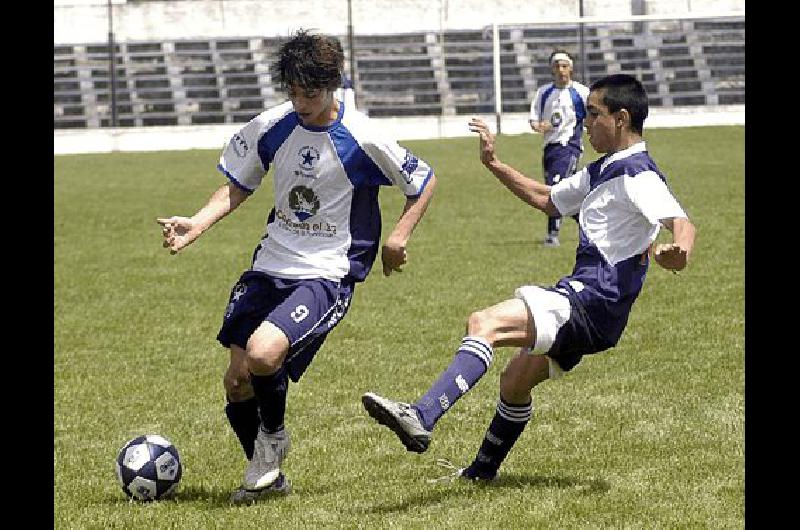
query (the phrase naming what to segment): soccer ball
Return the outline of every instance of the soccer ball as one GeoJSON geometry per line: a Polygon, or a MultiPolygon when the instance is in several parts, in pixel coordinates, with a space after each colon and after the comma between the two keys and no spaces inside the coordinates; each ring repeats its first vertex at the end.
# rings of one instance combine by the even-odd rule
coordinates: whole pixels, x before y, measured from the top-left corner
{"type": "Polygon", "coordinates": [[[164,498],[173,494],[177,491],[182,474],[182,466],[177,449],[170,441],[160,435],[150,434],[136,437],[128,441],[120,450],[116,459],[116,472],[120,485],[127,496],[137,500],[148,501],[164,498]]]}

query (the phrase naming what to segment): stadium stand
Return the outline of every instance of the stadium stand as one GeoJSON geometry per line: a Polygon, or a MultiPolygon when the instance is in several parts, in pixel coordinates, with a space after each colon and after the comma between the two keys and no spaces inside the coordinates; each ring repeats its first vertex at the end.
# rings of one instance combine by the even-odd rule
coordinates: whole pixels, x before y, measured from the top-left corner
{"type": "Polygon", "coordinates": [[[359,105],[369,110],[371,116],[442,115],[442,94],[447,92],[438,68],[438,54],[435,36],[420,32],[391,35],[359,35],[354,37],[354,52],[356,59],[356,88],[359,95],[359,105]]]}
{"type": "MultiPolygon", "coordinates": [[[[253,37],[118,43],[114,46],[117,123],[119,127],[235,123],[248,121],[264,108],[284,99],[269,70],[279,39],[253,37]]],[[[583,30],[584,63],[575,62],[576,79],[588,84],[609,73],[622,72],[635,75],[643,81],[654,107],[744,104],[745,91],[745,18],[723,18],[586,24],[583,30]]],[[[348,60],[352,52],[355,61],[354,83],[359,107],[375,117],[453,115],[494,112],[492,29],[479,30],[454,30],[354,36],[352,51],[345,36],[340,36],[348,60]]],[[[111,123],[110,52],[107,44],[54,45],[54,129],[110,127],[111,123]]],[[[527,112],[536,88],[552,79],[547,58],[554,48],[564,48],[580,58],[581,27],[547,25],[504,26],[499,30],[502,101],[503,112],[527,112]]]]}

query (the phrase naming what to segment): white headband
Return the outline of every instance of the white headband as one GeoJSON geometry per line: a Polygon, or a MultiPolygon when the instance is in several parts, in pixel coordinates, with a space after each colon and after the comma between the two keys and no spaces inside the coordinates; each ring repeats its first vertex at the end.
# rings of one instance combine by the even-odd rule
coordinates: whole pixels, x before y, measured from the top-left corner
{"type": "Polygon", "coordinates": [[[553,65],[558,61],[564,61],[568,63],[571,67],[573,65],[573,61],[570,58],[566,53],[559,52],[559,53],[554,54],[554,55],[551,60],[551,65],[553,65]]]}

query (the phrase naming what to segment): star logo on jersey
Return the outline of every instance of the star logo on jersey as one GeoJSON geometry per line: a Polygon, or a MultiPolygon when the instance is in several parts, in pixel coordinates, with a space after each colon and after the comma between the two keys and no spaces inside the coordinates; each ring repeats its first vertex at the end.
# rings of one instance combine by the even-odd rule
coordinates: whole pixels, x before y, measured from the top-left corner
{"type": "Polygon", "coordinates": [[[552,126],[558,128],[556,127],[560,126],[563,121],[563,117],[560,112],[557,111],[552,114],[550,121],[552,126]]]}
{"type": "Polygon", "coordinates": [[[304,221],[315,214],[319,210],[320,202],[313,189],[301,185],[293,188],[289,193],[288,199],[289,207],[293,210],[295,215],[300,221],[304,221]]]}
{"type": "Polygon", "coordinates": [[[314,164],[320,159],[320,155],[317,149],[313,147],[309,146],[303,146],[298,153],[301,159],[299,164],[300,168],[306,171],[310,171],[314,168],[314,164]]]}

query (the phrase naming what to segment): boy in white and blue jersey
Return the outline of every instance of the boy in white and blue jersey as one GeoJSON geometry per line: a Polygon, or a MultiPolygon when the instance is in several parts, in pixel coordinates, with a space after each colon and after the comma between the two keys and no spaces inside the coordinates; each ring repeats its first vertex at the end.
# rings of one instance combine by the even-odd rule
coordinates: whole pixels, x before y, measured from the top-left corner
{"type": "Polygon", "coordinates": [[[384,276],[400,270],[407,260],[407,242],[430,202],[436,178],[428,164],[400,145],[355,108],[336,96],[342,84],[343,51],[338,39],[300,31],[280,47],[276,69],[290,100],[260,113],[231,138],[220,156],[218,168],[228,180],[193,217],[173,217],[157,219],[163,227],[164,244],[173,254],[183,249],[257,190],[271,167],[274,204],[267,217],[265,234],[254,250],[251,264],[232,289],[217,340],[230,350],[230,363],[223,380],[227,400],[226,415],[249,461],[241,486],[231,497],[233,503],[250,502],[273,492],[288,493],[289,483],[280,467],[291,445],[284,421],[289,380],[298,381],[331,330],[346,315],[356,283],[365,280],[378,253],[381,234],[381,214],[378,199],[379,186],[397,186],[407,199],[402,214],[380,250],[384,276]]]}
{"type": "MultiPolygon", "coordinates": [[[[542,165],[545,183],[551,186],[574,173],[583,150],[582,134],[584,120],[586,116],[586,99],[589,93],[589,88],[579,82],[572,80],[573,60],[569,53],[563,50],[556,50],[549,57],[554,82],[539,87],[531,104],[529,122],[532,129],[543,134],[543,148],[542,165]]],[[[545,246],[558,246],[561,216],[548,216],[545,246]]]]}
{"type": "Polygon", "coordinates": [[[694,246],[695,228],[669,189],[664,176],[646,150],[641,131],[648,112],[647,96],[640,82],[629,75],[616,74],[593,83],[588,99],[586,126],[593,148],[605,155],[582,170],[550,187],[531,179],[496,158],[493,137],[484,121],[474,118],[470,123],[471,130],[480,134],[482,163],[516,196],[546,214],[578,215],[580,237],[573,271],[551,287],[528,285],[518,288],[512,298],[471,314],[467,324],[467,335],[451,363],[423,396],[411,404],[392,401],[370,392],[361,398],[370,415],[393,430],[410,451],[422,452],[427,449],[434,426],[462,395],[469,391],[490,367],[495,347],[514,346],[521,348],[502,371],[497,409],[473,462],[457,474],[468,479],[493,480],[499,467],[533,415],[531,389],[548,378],[557,378],[575,367],[585,355],[601,352],[616,345],[626,326],[631,309],[643,286],[651,254],[659,265],[674,272],[685,268],[694,246]],[[662,225],[673,233],[673,243],[654,244],[662,225]]]}

